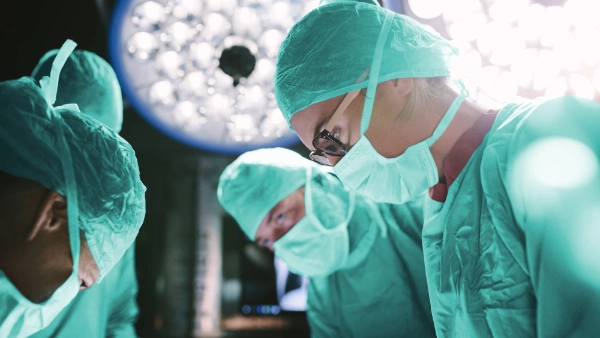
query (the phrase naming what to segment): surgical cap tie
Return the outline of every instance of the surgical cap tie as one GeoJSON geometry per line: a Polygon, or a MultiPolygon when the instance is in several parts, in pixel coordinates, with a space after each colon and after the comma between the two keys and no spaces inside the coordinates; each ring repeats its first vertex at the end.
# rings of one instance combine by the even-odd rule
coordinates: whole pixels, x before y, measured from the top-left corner
{"type": "MultiPolygon", "coordinates": [[[[77,45],[73,40],[67,39],[59,51],[52,65],[50,76],[51,77],[45,76],[40,80],[40,85],[45,98],[49,105],[53,107],[56,100],[58,85],[59,80],[61,71],[69,57],[77,45]]],[[[60,107],[65,107],[68,105],[64,105],[60,107]]]]}

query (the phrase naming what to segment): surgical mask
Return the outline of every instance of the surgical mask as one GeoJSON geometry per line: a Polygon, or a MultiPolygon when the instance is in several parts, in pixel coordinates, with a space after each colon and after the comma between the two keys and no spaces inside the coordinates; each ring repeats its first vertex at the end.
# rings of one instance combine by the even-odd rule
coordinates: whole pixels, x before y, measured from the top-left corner
{"type": "MultiPolygon", "coordinates": [[[[0,337],[27,337],[47,327],[54,319],[75,297],[79,291],[80,285],[76,267],[69,277],[52,295],[49,299],[39,304],[33,303],[23,296],[10,281],[4,272],[0,271],[0,314],[0,318],[2,318],[0,325],[0,337]]],[[[79,238],[78,233],[73,236],[79,238]]]]}
{"type": "Polygon", "coordinates": [[[407,148],[404,153],[394,158],[385,158],[378,153],[364,134],[368,127],[370,122],[381,63],[383,45],[391,24],[391,17],[387,15],[376,44],[361,122],[361,137],[348,153],[335,165],[334,171],[343,183],[355,192],[376,202],[385,203],[401,204],[409,201],[437,183],[439,178],[436,164],[430,151],[430,147],[443,133],[447,128],[467,94],[461,84],[462,92],[454,101],[436,128],[432,136],[418,143],[407,148]]]}
{"type": "Polygon", "coordinates": [[[439,182],[439,177],[437,167],[430,150],[431,145],[440,137],[447,128],[466,96],[462,94],[456,98],[436,128],[432,136],[407,148],[404,153],[394,158],[385,158],[377,152],[364,134],[353,147],[333,169],[342,182],[355,192],[380,203],[402,204],[419,195],[439,182]]]}
{"type": "MultiPolygon", "coordinates": [[[[0,270],[0,337],[27,337],[47,327],[54,319],[75,297],[79,291],[80,285],[78,273],[80,254],[79,205],[73,164],[69,161],[63,161],[63,172],[66,183],[66,197],[69,204],[67,209],[68,221],[69,241],[73,265],[71,274],[63,284],[53,293],[49,299],[39,304],[31,302],[13,285],[4,272],[0,270]]],[[[54,105],[60,70],[76,45],[73,41],[68,40],[60,50],[53,64],[52,74],[50,78],[45,77],[41,82],[43,92],[50,105],[54,105]]],[[[60,144],[61,150],[67,159],[71,156],[68,145],[63,136],[63,124],[57,124],[61,129],[59,134],[62,138],[60,144]]],[[[60,118],[59,111],[63,108],[77,108],[74,104],[58,107],[53,107],[53,111],[47,118],[60,118]]]]}
{"type": "Polygon", "coordinates": [[[282,237],[273,244],[275,255],[284,261],[292,272],[310,277],[321,277],[326,276],[344,267],[349,258],[349,244],[348,225],[353,215],[356,201],[354,194],[349,194],[349,201],[344,220],[332,228],[325,227],[316,215],[313,203],[311,168],[308,168],[305,189],[305,216],[282,237]]]}

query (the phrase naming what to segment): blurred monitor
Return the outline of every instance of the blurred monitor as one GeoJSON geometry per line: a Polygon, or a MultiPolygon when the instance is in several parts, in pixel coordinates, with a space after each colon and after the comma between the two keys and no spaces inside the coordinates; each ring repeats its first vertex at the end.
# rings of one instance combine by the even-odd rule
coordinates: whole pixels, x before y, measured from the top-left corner
{"type": "Polygon", "coordinates": [[[241,287],[239,299],[236,303],[238,308],[236,312],[247,315],[279,316],[300,314],[305,316],[309,279],[289,271],[288,266],[280,259],[275,257],[271,251],[260,247],[248,239],[239,228],[234,219],[226,215],[223,220],[224,256],[224,272],[229,269],[228,276],[223,275],[224,279],[234,278],[240,281],[241,287]],[[235,268],[231,266],[234,260],[238,263],[235,268]]]}

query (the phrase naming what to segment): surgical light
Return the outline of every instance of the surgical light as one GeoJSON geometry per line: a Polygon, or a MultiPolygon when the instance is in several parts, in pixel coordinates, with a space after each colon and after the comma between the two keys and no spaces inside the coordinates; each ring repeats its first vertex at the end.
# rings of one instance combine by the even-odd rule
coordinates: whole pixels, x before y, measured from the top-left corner
{"type": "Polygon", "coordinates": [[[455,76],[462,78],[474,91],[493,97],[498,101],[520,101],[524,97],[551,96],[572,94],[600,100],[600,48],[596,45],[600,38],[600,2],[595,0],[420,0],[402,0],[404,11],[409,15],[439,31],[442,35],[456,43],[461,50],[463,56],[454,72],[455,76]]]}
{"type": "Polygon", "coordinates": [[[317,6],[318,0],[122,0],[117,3],[112,22],[110,36],[110,52],[114,67],[126,96],[134,108],[159,130],[184,143],[201,149],[234,154],[262,147],[287,146],[299,141],[297,136],[289,130],[277,107],[273,91],[273,78],[278,49],[289,29],[306,13],[317,6]]]}

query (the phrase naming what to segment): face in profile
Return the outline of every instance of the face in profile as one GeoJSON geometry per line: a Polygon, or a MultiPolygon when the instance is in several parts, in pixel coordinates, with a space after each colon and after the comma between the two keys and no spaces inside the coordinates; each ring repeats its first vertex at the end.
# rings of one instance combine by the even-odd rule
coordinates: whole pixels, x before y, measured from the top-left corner
{"type": "MultiPolygon", "coordinates": [[[[73,262],[70,247],[66,198],[34,181],[26,180],[20,183],[12,184],[0,191],[0,223],[3,227],[0,239],[0,268],[23,296],[35,303],[40,303],[48,299],[67,279],[72,274],[73,262]]],[[[80,260],[78,270],[78,276],[82,290],[89,288],[97,281],[99,270],[87,244],[84,234],[80,230],[80,260]]]]}

